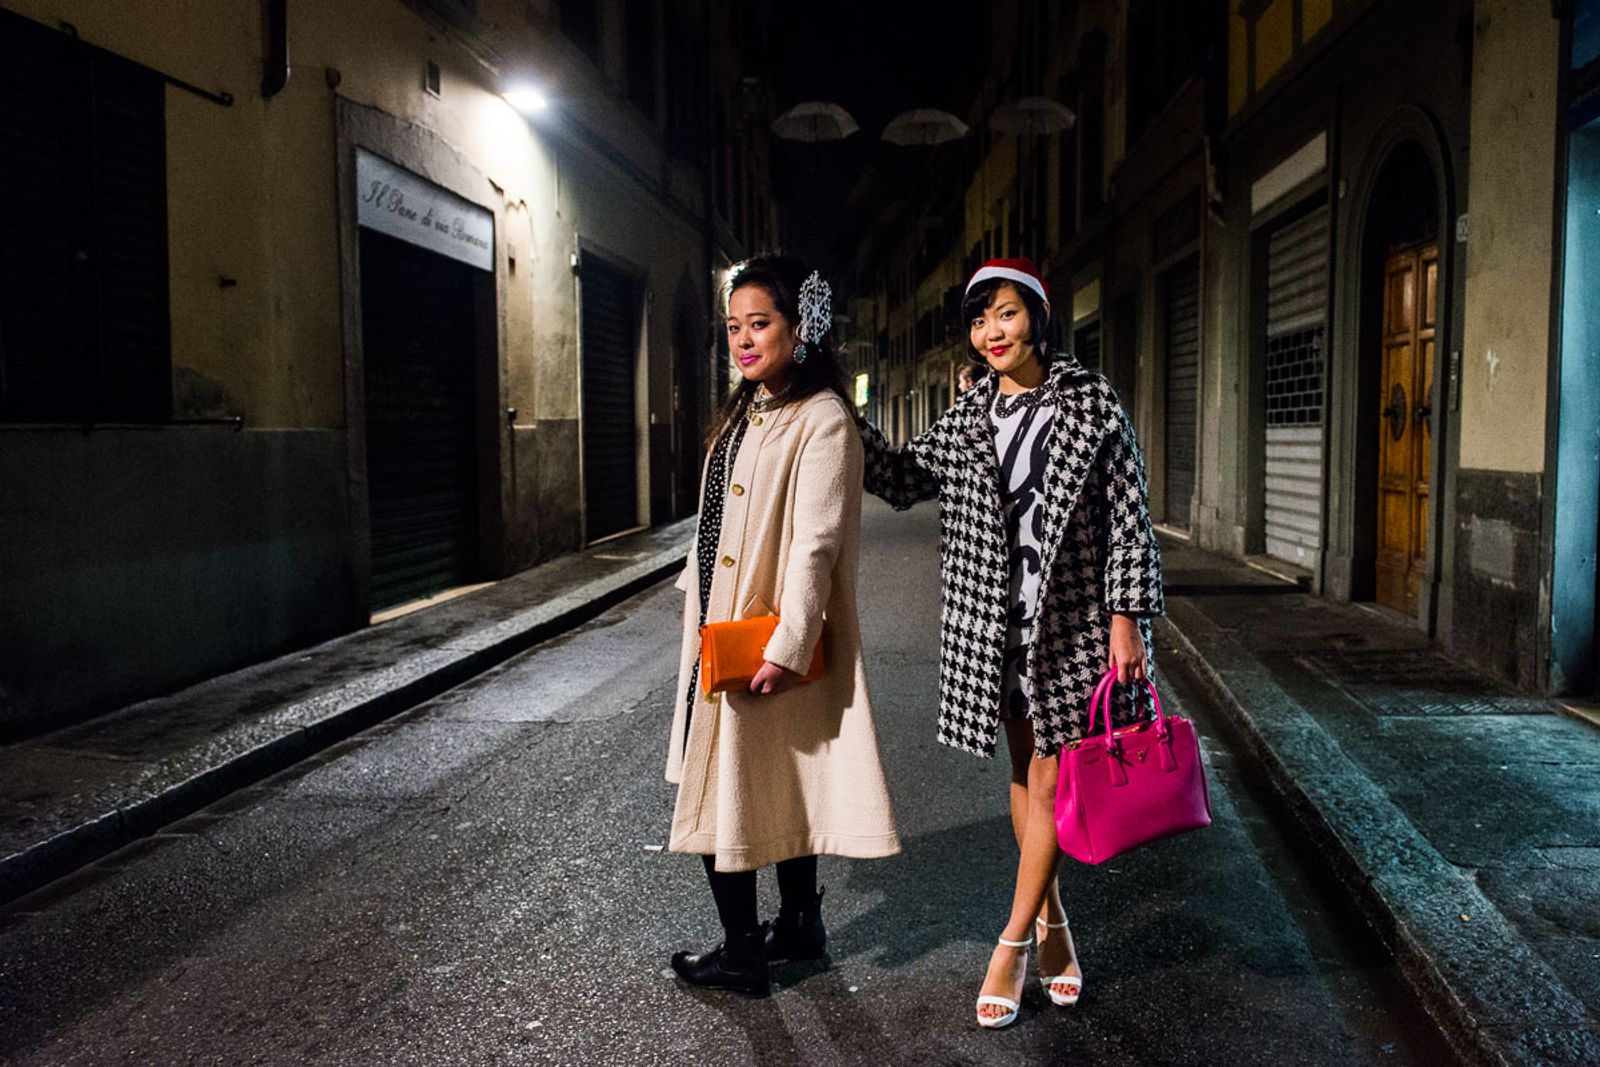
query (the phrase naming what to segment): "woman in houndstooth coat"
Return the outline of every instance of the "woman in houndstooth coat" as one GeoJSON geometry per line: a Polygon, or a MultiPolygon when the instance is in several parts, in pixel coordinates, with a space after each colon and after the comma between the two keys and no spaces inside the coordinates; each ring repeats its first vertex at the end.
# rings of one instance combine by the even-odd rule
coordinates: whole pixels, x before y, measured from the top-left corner
{"type": "MultiPolygon", "coordinates": [[[[1060,898],[1054,807],[1060,751],[1085,733],[1089,695],[1108,666],[1124,681],[1144,679],[1149,671],[1150,619],[1163,611],[1159,551],[1147,510],[1144,467],[1132,427],[1107,380],[1042,343],[1050,312],[1047,289],[1031,261],[994,259],[974,273],[962,305],[974,356],[992,370],[930,428],[897,451],[867,422],[860,423],[866,457],[865,488],[900,510],[935,497],[941,502],[942,605],[939,741],[990,758],[1004,730],[1011,764],[1010,811],[1021,853],[1011,915],[990,963],[977,1008],[978,1025],[993,1029],[1015,1021],[1031,937],[1039,935],[1041,983],[1054,1004],[1075,1004],[1083,982],[1060,898]]],[[[1118,692],[1117,725],[1143,719],[1147,710],[1130,685],[1118,692]]]]}

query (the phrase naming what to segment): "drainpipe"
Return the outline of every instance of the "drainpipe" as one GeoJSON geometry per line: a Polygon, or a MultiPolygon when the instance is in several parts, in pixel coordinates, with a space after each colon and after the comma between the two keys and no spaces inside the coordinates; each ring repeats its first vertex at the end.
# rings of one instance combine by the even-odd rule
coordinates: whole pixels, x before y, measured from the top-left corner
{"type": "Polygon", "coordinates": [[[290,74],[287,26],[287,10],[288,0],[263,0],[262,11],[265,48],[264,65],[261,92],[264,99],[270,99],[276,95],[286,86],[290,74]]]}

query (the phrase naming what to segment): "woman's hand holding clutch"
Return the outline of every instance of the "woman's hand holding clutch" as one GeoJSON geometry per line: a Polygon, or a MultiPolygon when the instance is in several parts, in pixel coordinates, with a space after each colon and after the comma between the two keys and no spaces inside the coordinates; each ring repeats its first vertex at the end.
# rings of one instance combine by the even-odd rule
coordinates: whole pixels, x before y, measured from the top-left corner
{"type": "Polygon", "coordinates": [[[751,681],[749,687],[751,693],[759,695],[770,695],[783,692],[800,683],[802,676],[769,661],[764,661],[761,667],[751,681]]]}

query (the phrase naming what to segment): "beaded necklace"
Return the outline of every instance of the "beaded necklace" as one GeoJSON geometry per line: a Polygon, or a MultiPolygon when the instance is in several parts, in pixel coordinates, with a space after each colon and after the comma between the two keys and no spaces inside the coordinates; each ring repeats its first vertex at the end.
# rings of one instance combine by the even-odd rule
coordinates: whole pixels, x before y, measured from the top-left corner
{"type": "Polygon", "coordinates": [[[1003,419],[1011,416],[1026,408],[1035,407],[1046,399],[1047,390],[1041,386],[1017,394],[1007,395],[996,389],[994,401],[994,409],[997,416],[1003,419]]]}

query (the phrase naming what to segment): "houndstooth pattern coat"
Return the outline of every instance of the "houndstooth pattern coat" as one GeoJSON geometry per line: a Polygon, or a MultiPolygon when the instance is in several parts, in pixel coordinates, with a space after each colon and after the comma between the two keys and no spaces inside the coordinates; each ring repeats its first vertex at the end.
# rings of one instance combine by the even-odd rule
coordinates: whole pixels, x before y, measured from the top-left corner
{"type": "MultiPolygon", "coordinates": [[[[1151,650],[1151,618],[1164,612],[1159,549],[1147,511],[1145,470],[1133,429],[1108,381],[1067,356],[1050,363],[1046,384],[1056,407],[1047,457],[1042,572],[1035,636],[1025,668],[1032,678],[1035,754],[1046,758],[1085,735],[1088,701],[1108,662],[1110,614],[1135,616],[1147,650],[1151,650]]],[[[992,374],[964,394],[935,424],[900,450],[892,449],[876,427],[858,420],[866,455],[865,488],[900,510],[936,496],[941,504],[941,574],[943,593],[941,625],[939,741],[986,758],[995,754],[1002,696],[1002,666],[1009,592],[1007,542],[989,412],[996,385],[992,374]]],[[[1119,726],[1148,716],[1148,698],[1131,687],[1120,687],[1114,719],[1119,726]]]]}

